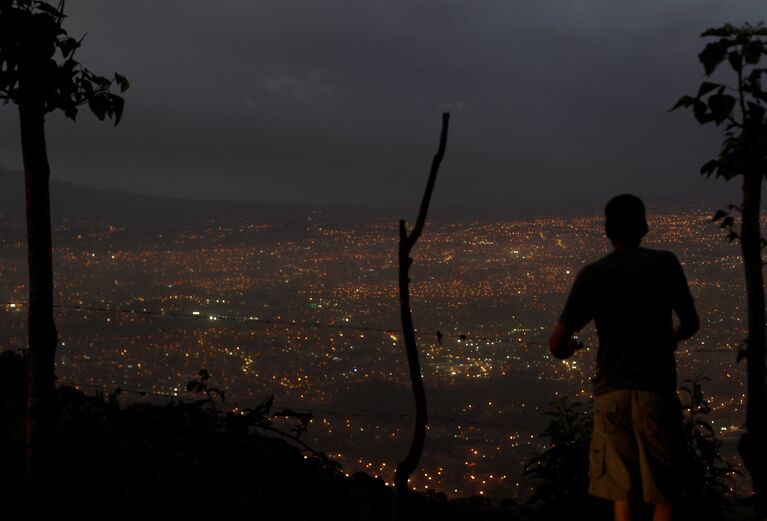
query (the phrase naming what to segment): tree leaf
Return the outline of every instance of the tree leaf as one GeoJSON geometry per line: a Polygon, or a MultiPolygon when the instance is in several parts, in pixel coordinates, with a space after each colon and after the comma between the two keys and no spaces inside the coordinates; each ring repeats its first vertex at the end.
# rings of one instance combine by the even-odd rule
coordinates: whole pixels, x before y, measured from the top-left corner
{"type": "Polygon", "coordinates": [[[93,95],[88,100],[88,105],[93,114],[100,120],[102,121],[105,119],[106,113],[108,109],[107,102],[104,96],[100,95],[93,95]]]}
{"type": "Polygon", "coordinates": [[[682,96],[676,103],[669,111],[670,112],[675,110],[680,107],[688,108],[690,106],[695,102],[695,98],[688,96],[682,96]]]}
{"type": "MultiPolygon", "coordinates": [[[[718,169],[719,165],[719,160],[710,160],[702,166],[700,171],[701,175],[705,175],[709,177],[718,169]]],[[[709,222],[714,222],[727,214],[721,209],[716,212],[714,219],[709,222]],[[721,211],[724,215],[719,215],[721,211]]]]}
{"type": "Polygon", "coordinates": [[[41,1],[36,3],[35,8],[57,18],[63,17],[63,13],[49,4],[41,1]]]}
{"type": "Polygon", "coordinates": [[[711,82],[703,82],[700,87],[697,96],[699,98],[714,90],[718,88],[723,88],[723,85],[711,82]]]}
{"type": "Polygon", "coordinates": [[[763,68],[753,68],[747,77],[748,82],[758,82],[762,74],[767,73],[767,69],[763,68]]]}
{"type": "Polygon", "coordinates": [[[118,73],[115,73],[114,77],[117,84],[120,89],[120,92],[123,93],[130,88],[130,84],[126,77],[118,73]]]}
{"type": "Polygon", "coordinates": [[[764,119],[765,113],[765,108],[758,104],[750,101],[746,103],[748,108],[748,120],[760,122],[764,119]]]}
{"type": "Polygon", "coordinates": [[[714,120],[713,116],[710,114],[707,106],[704,102],[696,100],[693,105],[693,111],[696,119],[699,123],[704,124],[714,120]]]}
{"type": "Polygon", "coordinates": [[[110,95],[112,107],[112,114],[114,117],[114,125],[117,126],[121,120],[124,108],[124,100],[122,97],[114,95],[110,95]]]}
{"type": "Polygon", "coordinates": [[[705,31],[701,34],[701,37],[707,37],[711,36],[720,37],[726,37],[733,36],[735,32],[735,27],[728,23],[718,28],[710,28],[705,31]]]}
{"type": "Polygon", "coordinates": [[[58,46],[61,51],[62,55],[65,59],[69,58],[76,49],[80,47],[80,43],[76,39],[72,38],[67,38],[58,42],[58,46]]]}
{"type": "Polygon", "coordinates": [[[743,67],[743,58],[740,53],[736,51],[728,52],[728,60],[732,68],[736,71],[741,71],[743,67]]]}
{"type": "Polygon", "coordinates": [[[747,64],[751,64],[753,65],[759,63],[761,57],[764,52],[764,44],[759,40],[752,40],[743,46],[743,56],[747,64]]]}
{"type": "Polygon", "coordinates": [[[708,222],[712,223],[716,222],[725,217],[729,215],[728,214],[725,210],[721,209],[718,209],[715,214],[708,222]]]}
{"type": "MultiPolygon", "coordinates": [[[[712,74],[718,66],[726,57],[728,46],[723,39],[719,41],[709,43],[699,55],[699,61],[703,64],[706,76],[708,76],[712,74]]],[[[708,31],[702,35],[706,36],[708,31]]]]}
{"type": "Polygon", "coordinates": [[[63,109],[65,116],[73,121],[76,121],[76,117],[78,112],[77,107],[74,103],[70,103],[65,107],[63,109]]]}
{"type": "Polygon", "coordinates": [[[729,117],[736,103],[736,99],[732,96],[725,94],[717,94],[711,95],[708,99],[708,105],[710,108],[713,119],[718,125],[729,117]]]}

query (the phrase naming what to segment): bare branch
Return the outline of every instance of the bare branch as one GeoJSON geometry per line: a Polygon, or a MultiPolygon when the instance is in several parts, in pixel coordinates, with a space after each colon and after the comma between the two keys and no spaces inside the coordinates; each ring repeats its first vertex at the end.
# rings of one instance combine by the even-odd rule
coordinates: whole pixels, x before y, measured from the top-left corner
{"type": "Polygon", "coordinates": [[[408,238],[411,246],[412,247],[421,235],[425,222],[432,193],[440,165],[445,153],[449,120],[449,113],[442,113],[442,125],[439,145],[438,150],[433,159],[429,177],[420,208],[416,223],[408,238]]]}

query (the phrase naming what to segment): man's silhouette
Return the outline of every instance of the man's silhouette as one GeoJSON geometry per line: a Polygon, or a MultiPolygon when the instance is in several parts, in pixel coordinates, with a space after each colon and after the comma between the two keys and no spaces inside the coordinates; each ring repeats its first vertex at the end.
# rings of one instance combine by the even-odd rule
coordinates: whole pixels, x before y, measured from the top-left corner
{"type": "Polygon", "coordinates": [[[549,342],[552,354],[559,359],[569,358],[580,345],[572,335],[594,319],[599,341],[596,375],[593,380],[594,392],[594,429],[589,460],[590,494],[615,501],[615,521],[631,520],[632,504],[642,502],[654,504],[654,521],[672,520],[674,495],[671,462],[681,418],[681,409],[676,390],[676,367],[674,353],[677,342],[689,338],[699,330],[699,321],[683,270],[674,253],[641,248],[640,241],[648,231],[644,204],[636,196],[625,194],[611,199],[605,207],[605,229],[614,249],[609,255],[583,268],[576,278],[564,309],[549,342]],[[679,325],[674,329],[672,311],[679,317],[679,325]]]}

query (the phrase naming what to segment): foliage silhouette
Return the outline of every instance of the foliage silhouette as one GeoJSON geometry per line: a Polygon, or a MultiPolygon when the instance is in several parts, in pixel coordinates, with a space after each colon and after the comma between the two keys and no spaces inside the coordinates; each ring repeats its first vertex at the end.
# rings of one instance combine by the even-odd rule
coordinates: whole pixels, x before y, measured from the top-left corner
{"type": "Polygon", "coordinates": [[[54,111],[61,111],[72,120],[76,118],[80,106],[87,103],[90,110],[101,120],[110,117],[117,124],[122,117],[124,102],[122,97],[111,92],[114,83],[123,93],[129,86],[127,79],[116,73],[112,79],[96,75],[75,60],[75,54],[83,41],[69,36],[61,25],[65,17],[63,1],[56,7],[39,0],[0,0],[0,100],[18,105],[25,181],[29,279],[28,332],[27,368],[29,372],[26,425],[26,477],[31,490],[45,486],[50,469],[46,467],[57,415],[54,406],[54,373],[57,332],[53,317],[53,283],[49,189],[50,169],[47,156],[45,130],[45,115],[54,111]]]}
{"type": "Polygon", "coordinates": [[[683,497],[689,503],[698,503],[697,507],[702,513],[697,513],[699,519],[715,519],[714,515],[722,515],[730,510],[731,503],[726,500],[734,498],[733,488],[735,476],[740,475],[734,465],[724,459],[721,453],[722,441],[716,434],[712,425],[703,418],[711,412],[711,408],[702,391],[702,382],[709,380],[704,377],[685,380],[680,388],[683,396],[683,406],[687,413],[684,418],[682,431],[684,451],[679,462],[679,476],[684,484],[682,491],[683,497]]]}
{"type": "MultiPolygon", "coordinates": [[[[117,392],[87,396],[73,387],[61,386],[55,394],[62,414],[53,463],[62,475],[41,505],[55,504],[57,515],[86,520],[107,518],[156,520],[180,517],[205,516],[252,518],[287,518],[355,520],[390,520],[395,492],[380,479],[358,472],[348,478],[313,456],[307,457],[293,442],[252,425],[257,420],[268,426],[276,414],[271,396],[250,412],[254,421],[241,424],[242,413],[225,420],[219,404],[217,413],[203,400],[171,402],[163,405],[140,403],[121,407],[117,392]]],[[[12,477],[23,468],[23,423],[26,376],[21,355],[7,352],[0,354],[0,459],[4,466],[0,479],[2,490],[2,514],[11,519],[30,513],[19,491],[19,480],[12,477]]],[[[524,519],[522,510],[512,501],[492,501],[486,498],[466,498],[450,500],[434,492],[425,494],[412,493],[403,518],[411,520],[465,520],[510,521],[524,519]]]]}
{"type": "Polygon", "coordinates": [[[189,381],[186,387],[188,392],[204,393],[205,397],[194,402],[191,406],[203,408],[207,405],[207,410],[211,413],[212,425],[220,428],[230,434],[246,435],[261,431],[274,433],[298,446],[301,450],[309,452],[321,467],[340,474],[343,466],[324,453],[313,448],[300,439],[302,434],[306,432],[313,416],[311,413],[302,413],[287,409],[272,411],[275,398],[272,394],[266,398],[257,407],[222,413],[215,405],[216,400],[225,401],[225,391],[209,387],[207,383],[210,378],[209,372],[203,368],[198,373],[200,378],[189,381]],[[298,420],[297,424],[288,431],[275,427],[272,422],[276,417],[294,418],[298,420]]]}
{"type": "Polygon", "coordinates": [[[611,505],[600,501],[588,495],[589,482],[588,477],[589,449],[593,424],[591,410],[586,408],[579,402],[572,402],[564,397],[550,403],[551,409],[543,414],[550,418],[549,424],[539,437],[548,439],[548,448],[534,455],[524,466],[523,474],[538,484],[526,504],[534,510],[536,518],[541,520],[560,519],[578,511],[584,518],[597,519],[611,519],[612,511],[611,505]]]}
{"type": "Polygon", "coordinates": [[[767,385],[766,378],[767,346],[763,264],[761,251],[767,243],[761,235],[760,224],[762,179],[767,173],[767,93],[762,86],[762,79],[767,73],[767,68],[758,66],[767,50],[767,28],[761,23],[755,26],[747,24],[738,27],[729,24],[705,31],[701,37],[715,38],[705,46],[699,57],[708,78],[726,61],[735,77],[735,86],[707,80],[701,83],[696,95],[682,96],[671,110],[683,107],[691,110],[700,124],[724,125],[724,139],[718,157],[707,162],[701,167],[701,174],[729,180],[742,175],[742,203],[717,211],[712,220],[728,231],[727,240],[740,242],[745,274],[747,297],[748,335],[743,348],[738,351],[738,360],[747,359],[747,405],[746,432],[741,436],[738,449],[751,478],[758,507],[767,516],[767,449],[764,442],[767,437],[767,385]]]}

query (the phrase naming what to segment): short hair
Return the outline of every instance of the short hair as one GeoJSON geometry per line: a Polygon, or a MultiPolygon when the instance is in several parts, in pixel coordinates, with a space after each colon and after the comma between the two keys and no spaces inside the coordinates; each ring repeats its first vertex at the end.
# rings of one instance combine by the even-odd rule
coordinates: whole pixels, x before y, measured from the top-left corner
{"type": "Polygon", "coordinates": [[[648,226],[646,220],[646,213],[644,204],[640,198],[631,194],[623,194],[614,197],[609,201],[605,207],[605,228],[607,237],[614,242],[631,242],[640,241],[648,233],[648,226]]]}

